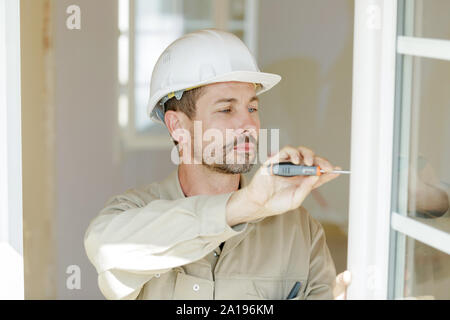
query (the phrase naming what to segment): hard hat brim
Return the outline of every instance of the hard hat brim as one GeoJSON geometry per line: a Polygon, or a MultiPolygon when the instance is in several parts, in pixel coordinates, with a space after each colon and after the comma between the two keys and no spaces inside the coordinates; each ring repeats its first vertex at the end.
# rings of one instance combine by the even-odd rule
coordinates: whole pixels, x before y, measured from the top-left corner
{"type": "MultiPolygon", "coordinates": [[[[197,87],[215,83],[236,81],[240,82],[257,83],[261,84],[261,88],[255,93],[258,95],[269,90],[281,81],[282,77],[276,74],[250,71],[234,71],[193,84],[193,83],[180,84],[172,88],[172,92],[196,86],[197,87]]],[[[158,90],[149,101],[147,107],[147,114],[152,120],[162,124],[159,118],[152,116],[152,111],[160,100],[170,92],[163,90],[158,90]]]]}

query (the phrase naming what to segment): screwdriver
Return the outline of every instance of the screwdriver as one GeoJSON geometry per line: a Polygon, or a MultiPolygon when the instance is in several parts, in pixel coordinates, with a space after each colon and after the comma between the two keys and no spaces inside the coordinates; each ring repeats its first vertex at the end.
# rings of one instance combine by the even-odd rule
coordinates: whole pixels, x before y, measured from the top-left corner
{"type": "Polygon", "coordinates": [[[284,162],[276,164],[271,164],[269,168],[268,168],[271,175],[284,176],[301,176],[299,175],[308,176],[319,176],[325,173],[338,174],[350,174],[350,171],[339,170],[335,170],[330,172],[326,172],[326,171],[320,168],[320,166],[310,166],[296,165],[290,162],[284,162]]]}

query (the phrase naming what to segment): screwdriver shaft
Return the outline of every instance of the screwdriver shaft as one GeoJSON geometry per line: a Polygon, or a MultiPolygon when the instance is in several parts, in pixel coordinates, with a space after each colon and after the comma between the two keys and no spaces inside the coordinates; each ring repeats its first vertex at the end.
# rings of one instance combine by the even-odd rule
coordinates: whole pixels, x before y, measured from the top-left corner
{"type": "MultiPolygon", "coordinates": [[[[327,172],[329,173],[336,174],[348,174],[352,173],[350,171],[338,170],[333,170],[335,171],[327,172]]],[[[323,170],[320,170],[321,174],[322,173],[328,173],[325,171],[323,170]]]]}

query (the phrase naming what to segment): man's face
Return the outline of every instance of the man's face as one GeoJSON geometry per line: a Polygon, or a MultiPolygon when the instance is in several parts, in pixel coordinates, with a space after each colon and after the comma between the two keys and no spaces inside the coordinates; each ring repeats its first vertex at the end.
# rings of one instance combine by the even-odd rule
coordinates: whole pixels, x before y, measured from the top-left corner
{"type": "MultiPolygon", "coordinates": [[[[201,162],[212,170],[224,173],[244,173],[250,171],[256,159],[258,144],[258,135],[260,127],[260,121],[258,113],[258,101],[254,84],[241,82],[224,82],[207,85],[203,93],[196,103],[196,113],[192,122],[191,133],[193,151],[201,145],[201,162]],[[195,121],[201,121],[203,137],[196,147],[193,140],[199,138],[194,135],[194,127],[195,121]]],[[[200,152],[193,152],[194,156],[198,159],[200,152]]]]}

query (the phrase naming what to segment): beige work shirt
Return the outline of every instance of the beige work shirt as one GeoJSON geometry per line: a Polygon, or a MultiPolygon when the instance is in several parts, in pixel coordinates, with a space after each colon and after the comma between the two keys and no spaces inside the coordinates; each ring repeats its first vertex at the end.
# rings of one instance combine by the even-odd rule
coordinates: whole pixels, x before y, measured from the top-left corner
{"type": "MultiPolygon", "coordinates": [[[[85,234],[84,243],[87,255],[98,272],[98,286],[107,299],[285,299],[297,281],[302,284],[296,299],[331,299],[336,275],[335,267],[328,248],[322,226],[302,207],[280,215],[264,218],[230,227],[226,222],[226,204],[232,193],[186,197],[182,191],[178,177],[178,171],[174,170],[164,181],[129,190],[108,200],[107,204],[90,224],[85,234]],[[218,246],[225,241],[223,250],[218,246]]],[[[241,174],[241,187],[246,185],[245,177],[241,174]]]]}

